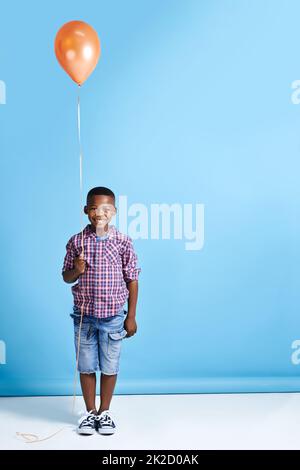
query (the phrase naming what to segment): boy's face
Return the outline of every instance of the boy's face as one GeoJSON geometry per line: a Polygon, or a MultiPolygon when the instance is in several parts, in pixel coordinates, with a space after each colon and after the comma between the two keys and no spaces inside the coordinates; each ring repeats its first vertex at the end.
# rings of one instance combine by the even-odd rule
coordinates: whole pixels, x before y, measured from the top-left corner
{"type": "Polygon", "coordinates": [[[114,199],[113,197],[104,195],[94,195],[89,199],[87,204],[84,208],[84,213],[88,215],[88,218],[92,225],[96,228],[100,226],[102,228],[106,227],[109,223],[114,215],[116,214],[117,210],[115,206],[114,199]]]}

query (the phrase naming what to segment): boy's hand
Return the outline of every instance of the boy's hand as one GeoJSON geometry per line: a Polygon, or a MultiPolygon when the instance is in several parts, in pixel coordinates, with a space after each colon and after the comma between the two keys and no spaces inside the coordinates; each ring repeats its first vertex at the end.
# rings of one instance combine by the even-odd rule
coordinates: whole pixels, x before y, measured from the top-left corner
{"type": "Polygon", "coordinates": [[[127,332],[127,334],[126,338],[129,337],[133,336],[136,333],[137,329],[137,325],[135,319],[136,318],[129,318],[127,317],[124,322],[124,327],[127,332]]]}
{"type": "Polygon", "coordinates": [[[74,259],[74,268],[78,274],[79,275],[83,274],[85,271],[85,264],[86,264],[82,254],[79,255],[79,256],[74,259]]]}

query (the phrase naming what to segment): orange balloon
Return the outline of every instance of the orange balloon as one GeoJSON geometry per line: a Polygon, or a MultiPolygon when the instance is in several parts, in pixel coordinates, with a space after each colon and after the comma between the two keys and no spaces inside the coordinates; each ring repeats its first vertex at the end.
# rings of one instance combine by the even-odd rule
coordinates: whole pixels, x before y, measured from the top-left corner
{"type": "Polygon", "coordinates": [[[90,25],[82,21],[72,21],[64,24],[58,31],[55,40],[55,53],[58,61],[62,67],[67,73],[79,86],[83,84],[96,67],[101,52],[100,43],[97,33],[90,25]]]}

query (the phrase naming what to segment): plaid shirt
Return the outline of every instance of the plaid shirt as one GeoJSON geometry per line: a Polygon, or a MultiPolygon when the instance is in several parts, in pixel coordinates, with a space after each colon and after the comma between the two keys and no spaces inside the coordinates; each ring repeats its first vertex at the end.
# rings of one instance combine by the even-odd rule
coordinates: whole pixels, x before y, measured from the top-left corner
{"type": "MultiPolygon", "coordinates": [[[[78,281],[71,289],[74,299],[74,305],[81,310],[82,306],[84,314],[100,318],[104,318],[116,315],[124,306],[129,296],[129,292],[126,283],[132,280],[137,280],[141,270],[137,265],[137,256],[134,251],[132,240],[130,237],[118,231],[114,225],[110,225],[106,237],[97,237],[96,232],[92,229],[92,225],[88,224],[83,231],[84,246],[85,272],[79,276],[78,281]]],[[[62,271],[69,270],[74,268],[74,258],[79,256],[82,250],[82,232],[72,236],[69,240],[66,246],[66,254],[64,260],[62,271]]]]}

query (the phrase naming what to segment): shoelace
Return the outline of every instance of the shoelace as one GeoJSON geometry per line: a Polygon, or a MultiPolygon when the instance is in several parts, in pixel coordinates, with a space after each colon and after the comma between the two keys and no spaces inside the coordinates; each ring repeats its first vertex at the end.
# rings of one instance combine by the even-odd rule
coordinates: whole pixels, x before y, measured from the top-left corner
{"type": "Polygon", "coordinates": [[[112,425],[113,423],[113,421],[110,415],[109,416],[109,412],[105,412],[99,416],[97,416],[97,418],[102,426],[104,424],[112,425]]]}
{"type": "Polygon", "coordinates": [[[92,424],[92,423],[95,419],[97,417],[94,413],[90,412],[87,412],[79,419],[78,424],[83,426],[87,425],[92,424]]]}

